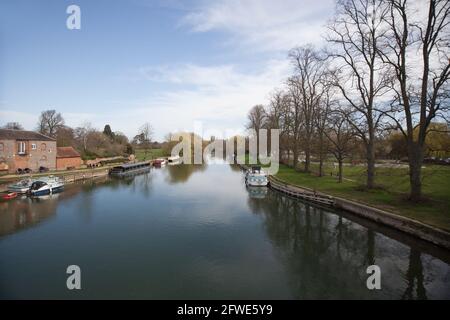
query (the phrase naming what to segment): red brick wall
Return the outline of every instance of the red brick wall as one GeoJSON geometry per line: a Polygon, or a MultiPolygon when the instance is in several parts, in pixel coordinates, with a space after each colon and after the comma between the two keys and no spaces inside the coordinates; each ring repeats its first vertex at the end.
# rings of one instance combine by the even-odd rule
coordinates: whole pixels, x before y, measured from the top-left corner
{"type": "Polygon", "coordinates": [[[18,141],[14,140],[0,140],[1,147],[0,148],[0,160],[4,161],[8,164],[10,172],[14,172],[19,168],[24,169],[29,168],[36,172],[41,165],[42,166],[52,169],[56,169],[56,141],[25,141],[26,148],[26,152],[23,156],[18,154],[18,141]],[[35,149],[31,148],[34,144],[35,149]]]}
{"type": "Polygon", "coordinates": [[[72,158],[57,158],[56,161],[56,166],[58,170],[64,170],[68,168],[69,167],[73,167],[78,168],[82,165],[82,161],[80,157],[74,157],[72,158]]]}

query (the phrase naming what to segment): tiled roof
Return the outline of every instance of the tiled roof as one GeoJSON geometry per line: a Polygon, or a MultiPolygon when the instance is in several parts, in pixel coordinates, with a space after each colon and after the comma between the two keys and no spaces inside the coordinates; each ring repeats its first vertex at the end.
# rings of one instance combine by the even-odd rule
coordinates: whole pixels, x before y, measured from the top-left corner
{"type": "Polygon", "coordinates": [[[48,141],[54,141],[56,140],[52,138],[34,131],[17,130],[5,129],[0,129],[0,140],[27,140],[48,141]]]}
{"type": "Polygon", "coordinates": [[[72,147],[57,147],[57,158],[65,158],[80,157],[80,154],[72,147]]]}

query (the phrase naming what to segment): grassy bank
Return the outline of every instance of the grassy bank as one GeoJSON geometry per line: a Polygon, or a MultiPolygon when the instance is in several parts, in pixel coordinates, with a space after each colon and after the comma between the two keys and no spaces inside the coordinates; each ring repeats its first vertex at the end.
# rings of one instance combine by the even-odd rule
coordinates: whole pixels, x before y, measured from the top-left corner
{"type": "Polygon", "coordinates": [[[156,159],[156,158],[168,156],[163,149],[146,149],[148,150],[142,149],[136,149],[135,152],[136,159],[139,161],[143,161],[156,159]]]}
{"type": "MultiPolygon", "coordinates": [[[[344,166],[344,183],[337,183],[336,175],[337,171],[333,166],[325,166],[325,176],[319,177],[315,174],[296,171],[292,168],[281,164],[277,177],[288,183],[313,189],[336,196],[365,203],[407,217],[411,218],[436,227],[450,231],[450,167],[430,165],[423,169],[423,189],[425,200],[421,203],[412,203],[407,200],[409,185],[408,168],[377,168],[376,175],[376,183],[378,187],[374,190],[367,190],[363,187],[365,179],[365,166],[344,166]]],[[[313,165],[313,172],[318,168],[313,165]]]]}

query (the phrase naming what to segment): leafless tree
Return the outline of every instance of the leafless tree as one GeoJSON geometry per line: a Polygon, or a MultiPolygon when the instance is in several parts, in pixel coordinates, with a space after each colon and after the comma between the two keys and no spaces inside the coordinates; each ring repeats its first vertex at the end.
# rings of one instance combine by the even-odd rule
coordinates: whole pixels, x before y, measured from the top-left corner
{"type": "Polygon", "coordinates": [[[298,76],[294,76],[288,79],[289,101],[288,117],[289,121],[287,124],[290,135],[289,143],[293,153],[293,165],[294,169],[297,169],[298,160],[299,156],[300,146],[299,147],[302,131],[303,120],[302,103],[302,92],[301,88],[299,84],[300,80],[298,76]]]}
{"type": "Polygon", "coordinates": [[[385,112],[397,129],[401,131],[406,141],[408,153],[410,184],[410,200],[419,201],[422,196],[421,170],[423,162],[426,137],[430,130],[430,125],[434,119],[440,118],[448,123],[448,116],[450,105],[450,90],[449,86],[450,68],[450,1],[444,0],[413,1],[409,0],[385,0],[384,3],[388,5],[389,14],[383,17],[389,28],[383,39],[383,46],[377,51],[383,61],[395,70],[395,79],[392,86],[394,95],[389,112],[385,112]],[[416,15],[420,16],[420,12],[426,14],[423,19],[415,19],[416,15]]]}
{"type": "Polygon", "coordinates": [[[334,87],[327,83],[327,78],[325,77],[323,81],[323,90],[324,90],[314,121],[317,132],[316,133],[317,137],[316,152],[318,156],[319,160],[319,176],[321,177],[324,175],[323,170],[323,165],[327,154],[329,149],[329,141],[326,135],[327,126],[329,125],[329,119],[332,112],[335,107],[336,103],[334,99],[334,87]]]}
{"type": "Polygon", "coordinates": [[[248,121],[246,127],[249,130],[254,130],[256,134],[257,152],[257,156],[259,160],[259,136],[260,130],[264,128],[266,121],[266,113],[265,109],[263,105],[255,105],[249,112],[247,117],[248,121]]]}
{"type": "Polygon", "coordinates": [[[64,125],[64,120],[61,114],[57,112],[55,111],[57,110],[47,110],[42,112],[39,118],[38,125],[38,131],[41,133],[51,137],[55,138],[57,133],[58,129],[64,125]]]}
{"type": "Polygon", "coordinates": [[[343,180],[343,162],[349,155],[353,145],[354,145],[354,139],[355,133],[353,128],[346,119],[342,113],[338,111],[335,111],[328,117],[326,129],[325,128],[324,133],[330,142],[330,146],[329,150],[334,156],[338,162],[338,180],[341,184],[343,180]]]}
{"type": "Polygon", "coordinates": [[[7,124],[3,126],[4,129],[17,130],[24,130],[23,126],[20,123],[16,122],[8,122],[7,124]]]}
{"type": "Polygon", "coordinates": [[[79,143],[83,149],[84,152],[86,152],[88,148],[88,142],[89,136],[94,130],[90,122],[85,122],[82,126],[75,128],[74,133],[75,138],[79,143]]]}
{"type": "Polygon", "coordinates": [[[296,77],[291,80],[297,82],[295,85],[299,94],[300,103],[299,103],[302,121],[302,148],[305,153],[305,172],[309,172],[311,159],[312,145],[312,140],[316,131],[316,118],[323,92],[322,80],[326,71],[324,61],[320,58],[318,52],[310,45],[291,50],[289,56],[295,68],[296,77]]]}
{"type": "Polygon", "coordinates": [[[153,136],[154,132],[153,128],[149,122],[143,124],[140,128],[137,136],[136,136],[138,143],[140,147],[144,148],[144,157],[147,158],[147,154],[149,149],[150,149],[153,136]]]}
{"type": "Polygon", "coordinates": [[[376,131],[380,124],[382,113],[378,112],[377,104],[382,102],[376,100],[385,93],[390,75],[385,64],[381,60],[377,54],[378,48],[386,32],[383,21],[387,13],[386,6],[379,0],[339,0],[337,4],[337,12],[333,22],[329,26],[329,32],[326,39],[330,45],[329,55],[336,70],[334,84],[339,90],[347,106],[344,113],[348,121],[361,138],[366,148],[367,168],[367,188],[373,188],[375,175],[375,149],[376,131]]]}

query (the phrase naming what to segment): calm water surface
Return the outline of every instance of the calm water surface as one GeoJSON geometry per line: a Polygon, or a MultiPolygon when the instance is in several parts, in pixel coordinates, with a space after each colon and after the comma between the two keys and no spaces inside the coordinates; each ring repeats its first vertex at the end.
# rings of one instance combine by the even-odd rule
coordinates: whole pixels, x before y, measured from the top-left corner
{"type": "Polygon", "coordinates": [[[174,166],[153,170],[148,174],[120,180],[110,179],[69,186],[64,193],[45,199],[21,199],[0,203],[0,298],[59,298],[66,299],[89,298],[186,299],[329,299],[333,298],[392,299],[450,299],[450,253],[397,232],[342,213],[309,205],[269,190],[245,188],[243,176],[238,168],[226,165],[174,166]],[[366,267],[373,264],[380,265],[382,273],[382,291],[369,291],[366,287],[366,267]],[[80,265],[82,272],[82,291],[66,290],[66,267],[73,264],[80,265]]]}

